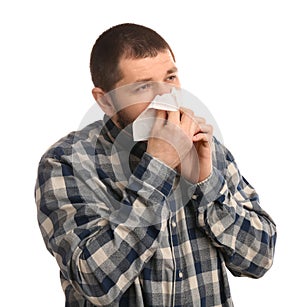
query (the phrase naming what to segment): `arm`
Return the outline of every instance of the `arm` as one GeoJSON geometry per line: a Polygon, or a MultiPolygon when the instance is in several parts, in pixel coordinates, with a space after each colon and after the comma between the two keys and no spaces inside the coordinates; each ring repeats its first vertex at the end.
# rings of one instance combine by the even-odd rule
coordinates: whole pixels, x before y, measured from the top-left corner
{"type": "Polygon", "coordinates": [[[92,178],[100,188],[95,197],[95,192],[89,188],[88,181],[84,181],[74,175],[75,171],[71,164],[65,161],[60,157],[47,157],[41,160],[36,188],[36,200],[38,208],[38,217],[41,230],[48,249],[55,256],[63,275],[81,295],[85,296],[93,304],[97,306],[108,305],[119,300],[122,295],[129,287],[142,270],[144,265],[152,256],[158,247],[161,234],[166,229],[165,201],[172,188],[176,173],[171,169],[145,154],[132,176],[119,202],[120,210],[112,212],[112,204],[107,203],[108,199],[107,188],[97,176],[92,178]],[[103,195],[98,195],[101,190],[103,195]]]}
{"type": "Polygon", "coordinates": [[[188,195],[195,194],[192,198],[198,212],[198,219],[199,225],[206,233],[213,243],[224,256],[227,266],[233,274],[239,276],[244,275],[254,277],[260,277],[269,269],[272,263],[276,238],[276,230],[275,225],[267,213],[262,210],[259,204],[258,196],[255,191],[241,175],[233,158],[229,151],[212,137],[213,129],[212,125],[207,125],[205,119],[194,116],[193,111],[186,109],[175,112],[169,112],[165,113],[160,110],[157,114],[157,120],[152,131],[154,137],[148,141],[148,152],[171,167],[176,167],[184,178],[190,182],[194,182],[188,190],[188,195]],[[195,145],[189,147],[189,143],[195,145]],[[170,127],[174,132],[169,131],[170,127]],[[215,147],[213,151],[211,146],[215,147]]]}
{"type": "Polygon", "coordinates": [[[228,150],[216,141],[213,159],[213,171],[209,178],[203,182],[198,184],[194,193],[197,198],[195,202],[198,212],[198,221],[199,225],[206,233],[213,243],[221,252],[224,256],[226,264],[230,271],[236,276],[247,276],[257,278],[263,276],[272,264],[276,238],[276,226],[268,214],[260,207],[258,195],[250,184],[241,176],[233,157],[228,150]]]}

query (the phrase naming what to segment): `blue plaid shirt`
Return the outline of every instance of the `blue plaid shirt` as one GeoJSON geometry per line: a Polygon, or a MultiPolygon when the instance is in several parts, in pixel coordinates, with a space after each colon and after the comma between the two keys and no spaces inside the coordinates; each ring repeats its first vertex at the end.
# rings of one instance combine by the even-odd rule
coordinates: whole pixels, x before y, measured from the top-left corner
{"type": "Polygon", "coordinates": [[[213,170],[209,178],[199,184],[191,184],[179,176],[175,171],[145,152],[146,142],[132,142],[130,131],[118,129],[106,116],[103,121],[98,121],[77,132],[73,132],[53,145],[44,155],[40,161],[35,192],[39,225],[47,248],[56,259],[60,269],[61,282],[66,298],[66,306],[78,307],[89,306],[156,306],[233,306],[226,273],[226,267],[235,276],[261,277],[272,265],[276,235],[275,225],[269,215],[260,207],[258,195],[250,184],[242,177],[230,152],[214,138],[213,145],[213,170]]]}

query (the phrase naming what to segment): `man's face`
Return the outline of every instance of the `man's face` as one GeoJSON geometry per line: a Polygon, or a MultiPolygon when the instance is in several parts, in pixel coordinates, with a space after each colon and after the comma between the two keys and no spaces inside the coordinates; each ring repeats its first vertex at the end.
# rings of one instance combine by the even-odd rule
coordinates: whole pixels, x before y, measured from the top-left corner
{"type": "Polygon", "coordinates": [[[132,123],[149,104],[156,95],[170,92],[172,87],[180,87],[180,83],[176,66],[169,49],[164,52],[160,52],[156,57],[150,57],[139,59],[130,59],[122,58],[119,63],[119,67],[122,73],[123,77],[116,85],[116,89],[112,93],[112,97],[116,113],[112,118],[121,128],[123,128],[132,123]]]}

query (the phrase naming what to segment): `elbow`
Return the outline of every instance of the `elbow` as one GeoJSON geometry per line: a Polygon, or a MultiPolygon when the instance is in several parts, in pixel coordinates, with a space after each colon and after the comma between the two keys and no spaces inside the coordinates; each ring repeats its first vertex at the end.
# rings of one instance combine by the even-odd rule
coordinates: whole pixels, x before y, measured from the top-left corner
{"type": "Polygon", "coordinates": [[[275,244],[276,240],[276,234],[269,242],[269,244],[264,244],[260,245],[260,249],[259,249],[249,257],[251,253],[246,253],[249,255],[235,253],[230,259],[230,260],[227,264],[232,274],[239,277],[242,276],[248,277],[256,279],[263,277],[269,270],[272,267],[274,259],[275,244]]]}
{"type": "MultiPolygon", "coordinates": [[[[94,306],[111,306],[115,303],[120,301],[124,290],[120,288],[120,280],[115,276],[109,276],[98,266],[94,267],[92,259],[86,259],[86,255],[84,255],[84,251],[79,252],[75,258],[73,254],[73,259],[72,263],[69,267],[68,278],[70,285],[78,295],[82,296],[86,300],[90,302],[94,306]]],[[[122,276],[119,277],[122,279],[122,276]]]]}
{"type": "Polygon", "coordinates": [[[247,270],[248,275],[253,278],[257,279],[263,277],[269,270],[272,267],[274,259],[275,247],[277,235],[276,230],[275,226],[272,230],[272,234],[269,235],[271,236],[265,236],[264,241],[263,239],[257,253],[251,260],[250,264],[247,270]]]}
{"type": "Polygon", "coordinates": [[[273,263],[273,259],[271,258],[269,258],[259,265],[256,264],[252,262],[248,269],[246,271],[246,276],[256,279],[258,279],[264,276],[269,270],[272,267],[273,263]]]}
{"type": "Polygon", "coordinates": [[[264,263],[259,265],[253,262],[252,262],[247,266],[243,268],[239,266],[229,265],[227,264],[228,269],[229,269],[233,276],[238,277],[247,277],[255,279],[258,279],[264,276],[266,273],[271,267],[273,263],[272,259],[270,259],[264,263]]]}
{"type": "Polygon", "coordinates": [[[89,280],[81,280],[80,282],[77,280],[69,280],[70,286],[72,288],[72,292],[76,293],[76,296],[81,296],[83,301],[88,301],[94,306],[111,306],[115,303],[120,301],[122,295],[122,291],[115,285],[108,291],[104,290],[103,284],[98,283],[93,283],[89,280]]]}
{"type": "Polygon", "coordinates": [[[258,263],[254,262],[256,261],[251,262],[251,263],[247,271],[249,272],[250,277],[257,279],[262,277],[269,271],[273,264],[274,258],[274,249],[270,250],[268,254],[261,256],[261,261],[258,263]]]}
{"type": "Polygon", "coordinates": [[[97,293],[100,287],[99,285],[90,286],[84,286],[77,281],[66,279],[62,277],[63,281],[62,285],[65,293],[67,302],[83,302],[85,306],[85,304],[91,304],[94,306],[111,306],[117,303],[120,299],[116,296],[110,292],[105,295],[97,293]],[[94,287],[96,289],[91,289],[94,287]]]}
{"type": "Polygon", "coordinates": [[[261,260],[259,261],[256,266],[254,261],[250,267],[250,269],[252,265],[255,273],[254,278],[260,278],[264,276],[266,272],[268,272],[271,267],[272,267],[274,261],[275,247],[277,234],[276,236],[276,230],[274,230],[273,234],[268,241],[264,244],[264,248],[261,248],[260,252],[257,257],[257,258],[261,260]]]}

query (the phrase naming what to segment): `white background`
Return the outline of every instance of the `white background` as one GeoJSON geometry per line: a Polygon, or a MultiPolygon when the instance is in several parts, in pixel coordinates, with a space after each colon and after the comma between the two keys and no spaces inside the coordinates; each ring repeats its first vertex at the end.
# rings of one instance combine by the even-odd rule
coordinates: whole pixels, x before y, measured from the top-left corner
{"type": "Polygon", "coordinates": [[[195,94],[210,110],[221,128],[225,144],[235,156],[242,173],[259,192],[262,206],[271,215],[278,225],[278,238],[274,266],[262,279],[256,280],[230,277],[232,295],[236,307],[295,306],[299,303],[298,294],[299,259],[298,227],[299,221],[299,142],[300,64],[300,6],[298,1],[177,1],[105,1],[11,1],[0,3],[0,35],[1,163],[1,257],[2,301],[7,301],[6,306],[64,306],[64,299],[59,280],[58,269],[54,259],[46,250],[37,224],[35,204],[33,194],[38,161],[48,146],[69,132],[78,128],[83,117],[94,104],[91,93],[92,85],[89,73],[89,57],[91,48],[98,35],[109,27],[122,22],[134,22],[148,26],[159,32],[171,45],[176,55],[183,87],[195,94]]]}

